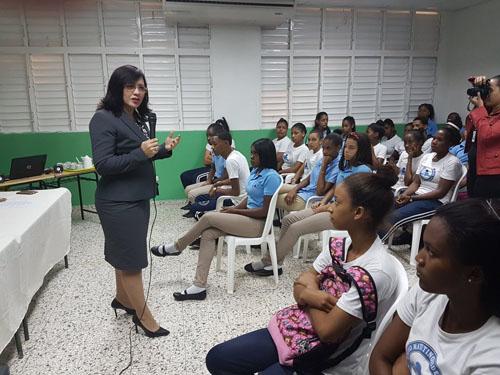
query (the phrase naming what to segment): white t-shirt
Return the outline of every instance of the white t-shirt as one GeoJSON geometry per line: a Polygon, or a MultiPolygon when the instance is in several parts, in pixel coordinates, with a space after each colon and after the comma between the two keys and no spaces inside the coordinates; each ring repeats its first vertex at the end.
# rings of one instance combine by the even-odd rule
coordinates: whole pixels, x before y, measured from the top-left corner
{"type": "MultiPolygon", "coordinates": [[[[433,159],[436,154],[435,152],[424,154],[424,155],[416,172],[420,177],[421,182],[420,186],[416,192],[417,195],[428,193],[437,189],[440,178],[452,181],[457,181],[460,179],[462,172],[462,167],[459,159],[455,156],[449,153],[444,157],[435,163],[433,159]]],[[[444,197],[439,199],[444,205],[450,201],[453,191],[453,186],[444,197]]]]}
{"type": "Polygon", "coordinates": [[[422,152],[424,153],[428,153],[432,152],[431,145],[433,138],[431,137],[432,138],[428,138],[424,143],[422,147],[422,152]]]}
{"type": "Polygon", "coordinates": [[[295,163],[299,162],[304,163],[306,160],[309,152],[309,148],[305,144],[301,144],[301,145],[297,147],[293,146],[286,151],[283,156],[283,160],[284,162],[282,168],[284,169],[294,167],[295,163]]]}
{"type": "Polygon", "coordinates": [[[276,150],[277,153],[286,152],[290,149],[289,148],[293,147],[293,143],[292,142],[288,136],[285,136],[285,137],[279,140],[276,138],[273,140],[276,150]]]}
{"type": "Polygon", "coordinates": [[[385,160],[386,158],[387,151],[387,147],[381,143],[379,143],[373,147],[374,153],[376,158],[385,160]]]}
{"type": "Polygon", "coordinates": [[[398,315],[407,326],[411,327],[406,346],[406,357],[411,374],[473,375],[500,374],[500,318],[492,317],[480,328],[472,332],[453,334],[443,331],[439,324],[449,300],[446,295],[428,293],[422,290],[418,284],[413,287],[399,304],[397,310],[398,315]]]}
{"type": "Polygon", "coordinates": [[[248,163],[246,159],[243,154],[236,150],[233,150],[229,155],[226,160],[225,166],[229,179],[239,178],[240,195],[246,192],[246,186],[248,178],[250,174],[248,163]]]}
{"type": "MultiPolygon", "coordinates": [[[[373,279],[376,286],[379,304],[376,322],[378,326],[386,313],[395,301],[398,283],[397,271],[394,266],[392,259],[389,259],[389,255],[381,240],[377,237],[371,247],[360,257],[350,262],[344,263],[344,269],[354,266],[360,266],[369,272],[373,279]]],[[[356,351],[333,368],[324,371],[323,373],[328,374],[343,375],[364,374],[366,370],[366,358],[367,354],[370,349],[370,339],[364,339],[356,351]]],[[[353,284],[349,290],[341,296],[337,302],[336,306],[347,313],[360,319],[363,319],[362,307],[356,287],[353,284]]],[[[313,264],[314,269],[319,273],[322,269],[331,264],[331,256],[329,250],[327,248],[319,254],[313,264]]],[[[337,353],[340,353],[352,344],[353,341],[359,336],[362,329],[365,325],[363,321],[358,326],[354,328],[346,341],[337,349],[337,353]]],[[[346,246],[347,249],[351,244],[350,238],[346,238],[346,246]]]]}
{"type": "Polygon", "coordinates": [[[402,139],[396,134],[392,138],[383,140],[382,144],[386,146],[387,150],[386,151],[386,158],[388,158],[392,155],[396,148],[398,146],[402,143],[403,143],[402,139]]]}
{"type": "Polygon", "coordinates": [[[306,161],[305,162],[304,172],[302,176],[302,180],[303,179],[310,175],[310,174],[318,162],[319,161],[321,161],[323,157],[323,152],[321,147],[315,154],[313,150],[309,150],[306,161]]]}
{"type": "MultiPolygon", "coordinates": [[[[397,188],[406,186],[404,182],[404,178],[406,171],[406,167],[408,163],[408,153],[405,151],[403,151],[400,156],[396,165],[399,168],[398,181],[393,187],[393,188],[397,188]]],[[[422,159],[422,157],[426,154],[422,154],[416,158],[412,158],[412,172],[415,174],[422,159]]]]}

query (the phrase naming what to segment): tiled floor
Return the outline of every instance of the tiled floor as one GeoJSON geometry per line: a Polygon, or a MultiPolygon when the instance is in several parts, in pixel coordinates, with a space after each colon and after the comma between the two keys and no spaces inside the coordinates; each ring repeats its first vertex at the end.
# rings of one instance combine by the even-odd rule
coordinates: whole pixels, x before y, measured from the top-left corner
{"type": "MultiPolygon", "coordinates": [[[[120,313],[117,319],[109,305],[114,295],[114,276],[112,268],[103,260],[103,235],[96,215],[88,214],[83,222],[75,210],[73,219],[69,270],[65,269],[62,260],[48,273],[44,284],[33,300],[27,316],[30,329],[30,340],[23,343],[25,357],[19,360],[12,342],[0,356],[0,363],[8,363],[13,375],[50,374],[118,374],[128,363],[130,354],[129,335],[132,325],[130,317],[120,313]]],[[[171,334],[165,338],[151,339],[132,331],[133,366],[124,374],[206,374],[204,360],[206,352],[215,344],[235,336],[266,325],[272,312],[292,303],[292,283],[294,278],[309,265],[300,260],[288,258],[285,263],[285,272],[280,278],[279,287],[275,289],[271,278],[259,278],[250,276],[242,269],[243,265],[259,256],[259,251],[247,256],[242,247],[237,256],[236,289],[234,295],[227,295],[225,288],[226,276],[224,259],[222,272],[216,273],[214,260],[209,278],[208,298],[204,301],[179,303],[173,300],[172,293],[190,285],[197,259],[197,251],[187,249],[180,257],[153,258],[149,305],[162,326],[170,330],[171,334]]],[[[153,231],[152,244],[174,239],[192,225],[193,219],[182,219],[180,208],[182,201],[158,202],[158,217],[153,231]]],[[[415,275],[407,263],[408,251],[403,265],[409,270],[410,284],[414,283],[415,275]]],[[[149,267],[144,274],[146,286],[149,279],[149,267]]],[[[310,250],[311,257],[318,251],[310,250]]]]}

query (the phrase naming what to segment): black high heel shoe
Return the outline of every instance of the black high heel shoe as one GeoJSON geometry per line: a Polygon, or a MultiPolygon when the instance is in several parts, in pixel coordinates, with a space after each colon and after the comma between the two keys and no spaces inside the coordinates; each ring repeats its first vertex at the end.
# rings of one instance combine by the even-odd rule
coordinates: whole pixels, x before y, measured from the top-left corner
{"type": "Polygon", "coordinates": [[[153,338],[156,337],[160,337],[169,335],[169,331],[161,327],[156,331],[150,331],[146,328],[143,325],[137,316],[137,315],[134,314],[132,319],[135,326],[136,333],[138,333],[138,326],[141,327],[147,337],[153,338]]]}
{"type": "Polygon", "coordinates": [[[135,315],[135,310],[131,308],[129,308],[120,303],[116,298],[114,298],[111,303],[111,306],[114,310],[116,318],[117,316],[117,309],[124,310],[127,314],[131,315],[135,315]]]}

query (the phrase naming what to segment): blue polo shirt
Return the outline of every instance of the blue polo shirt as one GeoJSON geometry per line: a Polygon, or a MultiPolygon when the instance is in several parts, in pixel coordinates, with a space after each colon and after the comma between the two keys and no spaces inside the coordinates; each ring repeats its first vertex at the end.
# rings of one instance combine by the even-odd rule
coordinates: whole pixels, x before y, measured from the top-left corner
{"type": "Polygon", "coordinates": [[[215,172],[214,177],[217,178],[221,178],[223,174],[225,166],[225,159],[220,155],[218,155],[212,154],[212,164],[213,164],[215,168],[215,172]]]}
{"type": "Polygon", "coordinates": [[[248,179],[246,187],[247,197],[247,208],[256,208],[263,207],[264,200],[264,196],[272,196],[276,191],[280,185],[282,180],[279,174],[273,169],[266,169],[258,170],[257,168],[253,168],[248,179]]]}
{"type": "Polygon", "coordinates": [[[427,132],[428,135],[434,137],[438,130],[438,128],[437,123],[433,120],[432,119],[428,119],[427,132]]]}
{"type": "Polygon", "coordinates": [[[450,148],[449,152],[457,157],[460,161],[462,165],[467,165],[468,163],[468,155],[466,151],[465,153],[465,140],[459,144],[450,148]]]}
{"type": "Polygon", "coordinates": [[[344,171],[340,170],[339,171],[336,182],[336,186],[337,186],[350,175],[358,173],[372,173],[372,169],[368,166],[363,164],[362,165],[356,166],[350,167],[352,166],[348,166],[343,170],[344,171]]]}
{"type": "MultiPolygon", "coordinates": [[[[302,199],[307,202],[307,199],[317,194],[316,193],[317,184],[322,164],[322,159],[317,162],[310,175],[310,183],[305,187],[299,190],[297,195],[302,199]]],[[[325,176],[326,181],[335,184],[339,171],[338,167],[338,163],[340,158],[340,153],[336,159],[332,160],[327,166],[325,176]]]]}

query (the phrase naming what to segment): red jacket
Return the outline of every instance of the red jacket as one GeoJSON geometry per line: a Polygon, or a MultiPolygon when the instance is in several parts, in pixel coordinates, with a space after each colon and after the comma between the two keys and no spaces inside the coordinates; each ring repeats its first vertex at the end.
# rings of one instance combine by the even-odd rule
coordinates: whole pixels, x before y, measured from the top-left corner
{"type": "Polygon", "coordinates": [[[477,171],[477,175],[500,175],[500,112],[489,115],[484,106],[475,109],[470,112],[471,128],[466,129],[470,135],[474,129],[477,131],[476,137],[477,147],[477,159],[476,163],[477,171]]]}

